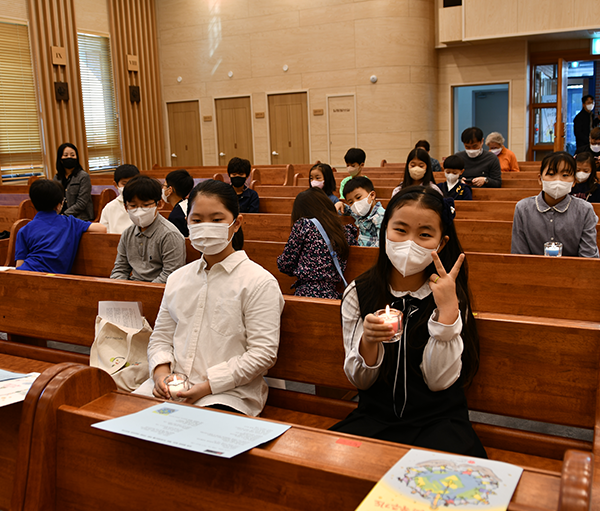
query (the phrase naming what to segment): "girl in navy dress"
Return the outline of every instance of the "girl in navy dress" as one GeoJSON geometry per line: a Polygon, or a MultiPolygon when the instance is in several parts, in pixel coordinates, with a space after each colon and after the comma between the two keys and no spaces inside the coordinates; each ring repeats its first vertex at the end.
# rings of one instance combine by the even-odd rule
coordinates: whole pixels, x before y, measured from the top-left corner
{"type": "Polygon", "coordinates": [[[349,251],[349,245],[357,245],[357,227],[353,224],[342,225],[333,203],[320,188],[312,187],[298,194],[295,200],[292,213],[292,230],[284,250],[277,260],[279,270],[287,275],[296,276],[298,280],[294,283],[295,295],[322,298],[340,299],[341,295],[337,288],[342,279],[337,270],[326,243],[312,219],[318,220],[325,231],[337,256],[342,272],[345,270],[349,251]]]}
{"type": "Polygon", "coordinates": [[[454,211],[452,199],[444,198],[430,187],[415,186],[403,189],[391,199],[381,226],[379,256],[376,265],[352,282],[345,291],[341,309],[346,357],[344,368],[349,379],[359,390],[359,406],[345,419],[331,428],[337,431],[460,454],[486,457],[485,450],[470,424],[464,388],[472,381],[479,365],[479,340],[470,305],[466,266],[453,223],[454,211]],[[389,342],[393,335],[392,326],[373,314],[387,305],[403,312],[403,330],[400,340],[389,342]]]}

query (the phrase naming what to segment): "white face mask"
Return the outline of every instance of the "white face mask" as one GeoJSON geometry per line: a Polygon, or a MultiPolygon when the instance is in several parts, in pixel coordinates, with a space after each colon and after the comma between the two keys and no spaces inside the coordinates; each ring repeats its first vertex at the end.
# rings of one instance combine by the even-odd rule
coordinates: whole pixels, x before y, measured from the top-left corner
{"type": "Polygon", "coordinates": [[[503,148],[499,148],[495,149],[490,149],[490,152],[496,155],[497,156],[501,153],[502,149],[503,148]]]}
{"type": "Polygon", "coordinates": [[[369,195],[363,199],[359,200],[355,202],[351,205],[351,209],[357,217],[362,217],[366,215],[370,212],[371,207],[371,203],[369,203],[369,195]]]}
{"type": "Polygon", "coordinates": [[[581,183],[586,181],[589,177],[591,173],[590,172],[586,172],[581,171],[577,172],[576,173],[576,178],[577,182],[581,183]]]}
{"type": "Polygon", "coordinates": [[[590,148],[594,153],[596,153],[600,152],[600,144],[592,144],[591,143],[590,148]]]}
{"type": "Polygon", "coordinates": [[[445,172],[446,181],[449,189],[453,188],[458,181],[460,177],[458,174],[449,173],[445,172]]]}
{"type": "Polygon", "coordinates": [[[156,205],[151,207],[143,208],[142,207],[134,208],[129,208],[127,211],[132,223],[141,228],[148,227],[154,220],[156,217],[157,209],[156,205]]]}
{"type": "Polygon", "coordinates": [[[415,180],[421,180],[424,176],[426,172],[427,169],[419,166],[420,167],[414,166],[416,167],[409,167],[409,173],[412,179],[415,180]]]}
{"type": "Polygon", "coordinates": [[[593,111],[595,104],[593,103],[586,105],[586,108],[588,112],[589,112],[593,111]]]}
{"type": "Polygon", "coordinates": [[[311,183],[311,187],[315,187],[323,189],[324,185],[324,181],[314,180],[312,180],[311,183]]]}
{"type": "Polygon", "coordinates": [[[122,197],[123,193],[124,187],[117,187],[118,191],[118,196],[121,197],[122,197]]]}
{"type": "Polygon", "coordinates": [[[161,192],[161,195],[162,199],[164,202],[168,202],[168,196],[166,195],[166,191],[164,187],[161,192]]]}
{"type": "Polygon", "coordinates": [[[467,154],[470,158],[475,158],[480,155],[482,154],[483,150],[482,148],[478,148],[480,149],[475,149],[471,150],[467,149],[465,150],[467,154]]]}
{"type": "Polygon", "coordinates": [[[559,180],[549,181],[542,180],[543,191],[551,197],[555,199],[558,199],[567,195],[568,195],[571,190],[573,183],[559,180]]]}
{"type": "Polygon", "coordinates": [[[214,255],[218,254],[227,248],[233,237],[229,238],[228,230],[235,222],[235,220],[229,225],[223,223],[207,222],[188,225],[189,229],[189,237],[193,248],[206,255],[214,255]]]}
{"type": "Polygon", "coordinates": [[[355,167],[353,166],[347,166],[347,170],[351,177],[355,177],[358,173],[360,169],[360,166],[355,167]]]}
{"type": "Polygon", "coordinates": [[[400,274],[405,277],[411,276],[420,272],[432,263],[433,259],[431,253],[433,249],[424,248],[417,244],[412,240],[400,242],[394,242],[386,238],[386,253],[393,265],[400,274]]]}

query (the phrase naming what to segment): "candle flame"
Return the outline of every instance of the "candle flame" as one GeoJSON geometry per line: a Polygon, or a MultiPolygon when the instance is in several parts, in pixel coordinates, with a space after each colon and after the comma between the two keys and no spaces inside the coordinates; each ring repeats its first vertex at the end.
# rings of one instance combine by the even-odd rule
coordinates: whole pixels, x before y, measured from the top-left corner
{"type": "Polygon", "coordinates": [[[388,305],[386,305],[386,315],[390,315],[390,306],[388,305]]]}
{"type": "Polygon", "coordinates": [[[172,381],[172,383],[176,384],[181,382],[180,381],[180,379],[179,381],[176,375],[175,375],[172,381]]]}

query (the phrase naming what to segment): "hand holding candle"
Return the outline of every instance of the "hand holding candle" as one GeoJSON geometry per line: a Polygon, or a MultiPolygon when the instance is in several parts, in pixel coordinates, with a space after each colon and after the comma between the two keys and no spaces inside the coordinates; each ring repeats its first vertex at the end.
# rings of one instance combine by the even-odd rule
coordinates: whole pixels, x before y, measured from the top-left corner
{"type": "Polygon", "coordinates": [[[387,304],[386,309],[382,309],[375,312],[375,316],[383,320],[385,326],[392,326],[392,332],[393,334],[390,340],[381,341],[384,342],[389,343],[398,341],[400,339],[402,332],[402,312],[396,309],[392,309],[387,304]]]}

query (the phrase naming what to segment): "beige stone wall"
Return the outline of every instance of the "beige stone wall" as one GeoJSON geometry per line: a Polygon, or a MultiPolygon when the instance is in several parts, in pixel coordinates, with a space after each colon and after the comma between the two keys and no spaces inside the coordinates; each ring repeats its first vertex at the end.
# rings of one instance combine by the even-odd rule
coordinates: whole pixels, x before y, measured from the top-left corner
{"type": "Polygon", "coordinates": [[[438,126],[437,139],[439,143],[439,149],[442,155],[450,154],[452,133],[451,128],[451,96],[452,86],[494,83],[509,83],[509,132],[510,148],[516,155],[519,160],[524,160],[526,155],[527,133],[527,104],[528,100],[527,69],[528,56],[527,41],[523,40],[476,44],[463,44],[438,50],[439,62],[438,89],[438,126]]]}
{"type": "Polygon", "coordinates": [[[27,0],[0,0],[0,19],[5,20],[9,20],[13,19],[15,20],[24,21],[28,20],[27,4],[27,0]]]}
{"type": "MultiPolygon", "coordinates": [[[[437,59],[434,37],[434,4],[429,0],[227,0],[156,0],[157,18],[164,102],[200,99],[201,116],[213,115],[213,122],[201,122],[204,164],[217,164],[214,98],[250,95],[254,112],[267,112],[267,93],[307,91],[309,100],[310,160],[328,161],[327,95],[352,94],[356,96],[358,145],[367,151],[367,165],[378,165],[383,157],[390,161],[403,161],[417,139],[428,138],[434,146],[437,122],[437,59]],[[312,116],[313,109],[323,109],[327,115],[312,116]],[[371,74],[379,78],[375,85],[369,81],[371,74]],[[290,66],[286,73],[282,69],[284,65],[290,66]]],[[[270,163],[268,119],[253,119],[255,163],[270,163]]]]}

